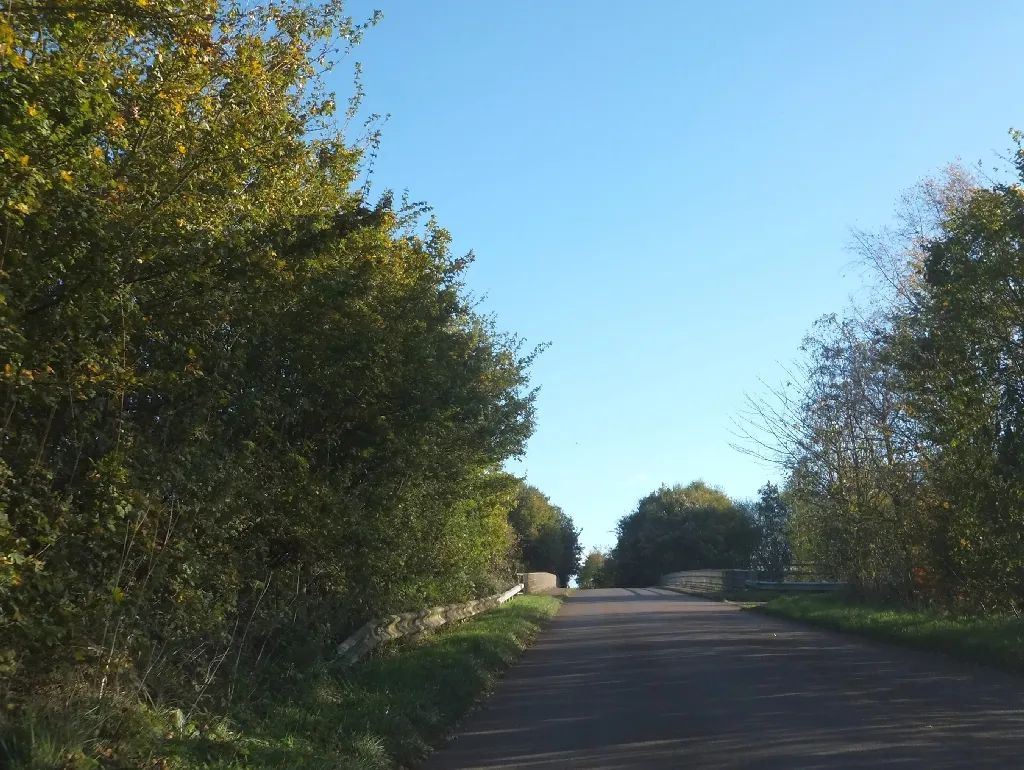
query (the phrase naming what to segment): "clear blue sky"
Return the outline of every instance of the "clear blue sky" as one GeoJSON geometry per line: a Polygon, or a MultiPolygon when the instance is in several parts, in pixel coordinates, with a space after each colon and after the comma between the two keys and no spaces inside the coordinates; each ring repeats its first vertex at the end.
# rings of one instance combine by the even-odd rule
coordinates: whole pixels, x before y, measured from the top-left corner
{"type": "MultiPolygon", "coordinates": [[[[524,461],[514,466],[582,525],[585,545],[611,545],[615,521],[658,485],[702,478],[736,497],[752,497],[773,472],[730,448],[730,426],[746,392],[759,392],[758,376],[776,382],[816,316],[843,308],[861,280],[847,248],[851,226],[874,228],[888,221],[899,193],[956,158],[992,166],[1009,145],[1007,129],[1024,126],[1020,48],[1024,5],[1012,1],[956,2],[540,2],[360,0],[348,6],[357,18],[379,7],[386,16],[353,55],[363,63],[367,109],[390,114],[375,172],[375,192],[390,187],[431,203],[458,250],[477,252],[468,284],[503,326],[533,343],[552,342],[532,372],[540,391],[537,428],[524,461]]],[[[349,94],[348,79],[338,74],[338,97],[349,94]]]]}

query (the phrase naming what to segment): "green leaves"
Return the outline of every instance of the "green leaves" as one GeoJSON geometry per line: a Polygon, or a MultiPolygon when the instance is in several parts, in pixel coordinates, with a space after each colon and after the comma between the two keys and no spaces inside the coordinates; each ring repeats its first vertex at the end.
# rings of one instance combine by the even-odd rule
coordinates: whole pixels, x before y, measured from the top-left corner
{"type": "MultiPolygon", "coordinates": [[[[874,236],[858,234],[858,250],[879,272],[888,293],[873,311],[845,319],[825,316],[807,339],[796,394],[776,393],[778,404],[754,403],[759,430],[778,446],[771,451],[790,477],[783,498],[793,511],[789,527],[799,559],[815,563],[823,574],[848,580],[864,591],[976,610],[1014,610],[1024,596],[1024,505],[1024,292],[1024,193],[1019,184],[983,184],[955,167],[942,180],[925,182],[907,199],[898,230],[874,236]]],[[[1024,155],[1016,154],[1017,172],[1024,177],[1024,155]]]]}
{"type": "Polygon", "coordinates": [[[618,541],[612,553],[617,585],[638,587],[656,585],[661,575],[674,571],[694,569],[748,568],[758,535],[746,509],[719,490],[697,480],[686,486],[663,486],[640,500],[635,510],[618,521],[617,527],[618,541]]]}
{"type": "Polygon", "coordinates": [[[578,573],[582,548],[579,539],[579,532],[575,527],[571,518],[559,507],[551,504],[550,499],[536,488],[527,484],[522,484],[515,506],[509,514],[509,522],[518,537],[522,560],[527,571],[547,572],[554,573],[563,587],[568,585],[568,580],[578,573]]]}
{"type": "Polygon", "coordinates": [[[581,589],[586,589],[612,587],[615,585],[614,565],[609,555],[597,550],[592,550],[586,556],[580,569],[578,582],[581,589]]]}
{"type": "Polygon", "coordinates": [[[475,312],[459,281],[468,262],[449,253],[449,235],[417,207],[395,207],[390,194],[373,203],[354,190],[361,154],[331,119],[333,97],[318,79],[340,40],[355,41],[365,28],[344,15],[341,2],[108,1],[68,11],[59,3],[14,3],[0,18],[0,325],[2,433],[0,563],[0,650],[15,650],[19,668],[4,680],[5,690],[27,696],[38,680],[67,676],[128,692],[140,681],[175,705],[226,708],[235,692],[221,678],[263,675],[298,640],[315,648],[370,617],[472,598],[507,587],[513,567],[507,514],[516,493],[500,464],[522,451],[534,423],[527,373],[532,354],[475,312]],[[111,661],[98,665],[92,649],[105,649],[111,661]]]}
{"type": "Polygon", "coordinates": [[[752,507],[751,511],[757,531],[757,544],[753,554],[752,565],[765,580],[782,580],[786,570],[792,562],[792,551],[789,539],[790,508],[783,499],[778,488],[774,484],[768,483],[759,490],[759,499],[752,507]]]}
{"type": "Polygon", "coordinates": [[[1020,601],[1024,569],[1020,548],[1024,532],[1024,509],[1020,502],[1024,484],[1024,391],[1021,387],[1022,337],[1024,318],[1021,290],[1024,270],[1020,249],[1024,228],[1024,193],[1015,184],[978,188],[944,219],[941,232],[925,247],[924,276],[915,294],[915,311],[900,319],[893,345],[898,363],[911,388],[910,402],[921,424],[924,439],[935,447],[928,470],[936,501],[931,542],[934,568],[949,596],[963,602],[1005,606],[1020,601]]]}

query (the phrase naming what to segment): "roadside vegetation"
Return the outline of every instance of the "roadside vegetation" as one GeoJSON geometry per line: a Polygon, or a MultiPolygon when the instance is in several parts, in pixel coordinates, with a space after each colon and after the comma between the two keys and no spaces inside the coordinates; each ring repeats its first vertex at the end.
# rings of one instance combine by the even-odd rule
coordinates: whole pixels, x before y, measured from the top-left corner
{"type": "MultiPolygon", "coordinates": [[[[110,754],[140,735],[210,735],[211,752],[276,695],[324,678],[335,645],[371,617],[471,599],[503,591],[549,539],[560,537],[556,568],[564,578],[577,572],[572,521],[548,503],[509,521],[527,488],[502,465],[522,452],[535,424],[530,368],[537,352],[479,312],[462,283],[473,256],[452,254],[449,235],[422,204],[371,191],[369,161],[378,148],[378,121],[361,122],[359,73],[349,101],[325,90],[324,75],[342,64],[377,17],[354,21],[339,0],[103,0],[73,4],[29,1],[0,4],[0,763],[6,767],[116,766],[110,754]]],[[[286,703],[265,724],[287,724],[286,703]]],[[[286,741],[308,745],[298,726],[286,741]]]]}
{"type": "Polygon", "coordinates": [[[422,758],[485,693],[533,639],[542,624],[558,610],[560,600],[545,596],[523,596],[460,624],[383,648],[375,657],[349,670],[323,663],[299,667],[296,660],[278,672],[275,687],[253,694],[229,721],[207,721],[206,716],[173,713],[164,718],[137,712],[131,729],[91,745],[83,739],[101,734],[87,713],[61,725],[62,733],[47,732],[54,726],[39,722],[23,723],[4,737],[4,752],[11,768],[86,767],[157,767],[186,769],[279,770],[306,768],[313,770],[384,770],[407,766],[422,758]],[[96,754],[103,760],[98,766],[89,760],[96,754]]]}
{"type": "Polygon", "coordinates": [[[508,517],[511,526],[517,537],[520,549],[520,561],[527,571],[554,573],[561,587],[567,587],[570,578],[579,572],[582,549],[578,530],[569,516],[538,489],[528,484],[524,484],[508,517]]]}
{"type": "Polygon", "coordinates": [[[787,476],[783,496],[791,508],[790,539],[800,560],[816,564],[826,577],[847,581],[856,595],[884,604],[892,602],[990,618],[998,625],[1016,614],[1024,601],[1024,393],[1024,349],[1021,345],[1024,220],[1024,158],[1018,133],[1012,136],[1017,146],[996,180],[953,166],[939,179],[927,180],[904,197],[893,227],[874,232],[854,232],[854,246],[874,281],[862,305],[843,316],[830,315],[817,322],[785,384],[763,398],[752,399],[746,417],[747,449],[775,462],[787,476]]]}
{"type": "Polygon", "coordinates": [[[792,562],[810,566],[816,578],[846,583],[852,604],[831,596],[782,598],[768,606],[773,611],[1017,668],[1019,619],[1024,602],[1024,294],[1024,152],[1021,133],[1010,132],[1014,145],[1004,167],[984,176],[955,165],[904,194],[891,227],[853,233],[853,246],[869,279],[855,307],[821,318],[806,337],[782,384],[750,399],[737,419],[737,447],[775,465],[784,483],[765,486],[757,503],[738,501],[701,483],[655,490],[619,521],[617,545],[586,563],[592,584],[650,585],[666,572],[688,569],[753,568],[764,576],[785,577],[792,562]]]}
{"type": "Polygon", "coordinates": [[[1024,674],[1024,620],[1012,614],[959,614],[930,607],[914,607],[898,604],[867,603],[859,598],[819,594],[815,595],[782,597],[758,606],[758,610],[774,616],[801,621],[823,627],[856,634],[919,649],[938,651],[962,660],[988,665],[1024,674]]]}

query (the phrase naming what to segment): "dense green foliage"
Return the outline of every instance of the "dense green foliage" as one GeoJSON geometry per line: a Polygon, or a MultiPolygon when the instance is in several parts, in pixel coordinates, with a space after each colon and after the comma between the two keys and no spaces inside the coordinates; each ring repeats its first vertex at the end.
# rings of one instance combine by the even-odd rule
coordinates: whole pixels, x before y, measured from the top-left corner
{"type": "MultiPolygon", "coordinates": [[[[755,418],[789,476],[785,497],[793,506],[791,533],[798,557],[868,593],[925,600],[960,609],[1015,611],[1024,600],[1024,352],[1024,302],[1020,291],[1024,281],[1024,191],[1018,181],[985,184],[954,168],[942,182],[924,183],[901,213],[900,228],[871,236],[858,234],[858,246],[879,273],[887,290],[871,310],[848,319],[824,318],[804,346],[806,357],[793,393],[780,393],[775,403],[755,403],[755,418]]],[[[1013,175],[1024,180],[1024,153],[1018,151],[1013,175]]]]}
{"type": "Polygon", "coordinates": [[[939,651],[963,660],[995,666],[1019,673],[1024,672],[1024,619],[1011,615],[968,616],[946,613],[934,609],[914,608],[901,605],[883,606],[867,604],[846,596],[812,595],[779,597],[756,609],[776,616],[797,620],[828,628],[854,633],[918,649],[939,651]]]}
{"type": "Polygon", "coordinates": [[[519,483],[499,470],[504,460],[521,452],[532,429],[533,409],[522,346],[475,312],[459,280],[470,260],[450,254],[448,234],[416,209],[356,192],[361,152],[334,121],[335,98],[320,91],[320,76],[336,56],[332,41],[356,42],[364,28],[343,15],[340,1],[106,0],[71,5],[24,0],[0,6],[0,558],[0,719],[19,719],[37,697],[73,710],[120,699],[227,716],[262,678],[285,667],[319,656],[370,616],[466,599],[508,587],[515,569],[514,537],[507,520],[519,483]]]}
{"type": "Polygon", "coordinates": [[[760,489],[759,499],[751,508],[757,536],[750,566],[757,571],[761,579],[779,581],[783,579],[788,568],[792,562],[792,550],[788,536],[789,523],[791,513],[787,504],[782,498],[776,485],[769,483],[760,489]]]}
{"type": "Polygon", "coordinates": [[[620,519],[617,526],[618,539],[612,553],[616,584],[622,586],[645,586],[657,584],[661,575],[680,570],[705,569],[748,568],[757,540],[757,530],[747,509],[729,498],[722,492],[699,481],[684,486],[663,487],[641,499],[634,511],[620,519]]]}
{"type": "Polygon", "coordinates": [[[610,556],[598,550],[592,550],[585,557],[579,572],[578,583],[580,589],[602,588],[614,586],[614,564],[610,556]]]}
{"type": "MultiPolygon", "coordinates": [[[[437,744],[530,643],[543,623],[558,611],[559,599],[543,596],[524,596],[462,623],[382,649],[381,655],[348,672],[321,664],[283,678],[239,711],[230,723],[181,718],[171,727],[172,737],[145,723],[120,741],[100,744],[100,755],[106,757],[103,765],[170,767],[192,770],[291,770],[385,770],[412,765],[437,744]]],[[[27,724],[7,739],[16,767],[69,767],[67,748],[89,733],[90,715],[78,715],[65,744],[45,723],[27,724]]],[[[94,768],[80,755],[79,766],[94,768]]]]}
{"type": "Polygon", "coordinates": [[[570,517],[560,508],[552,504],[547,496],[531,485],[522,484],[515,506],[509,514],[509,521],[518,538],[522,564],[526,571],[549,572],[556,575],[560,586],[566,587],[570,578],[578,573],[582,549],[579,539],[579,533],[570,517]]]}
{"type": "MultiPolygon", "coordinates": [[[[989,188],[977,187],[944,217],[940,233],[928,243],[912,310],[893,319],[892,356],[903,376],[907,409],[917,424],[927,463],[924,469],[931,500],[927,537],[928,568],[946,597],[963,597],[984,605],[1016,605],[1024,600],[1024,380],[1024,307],[1021,290],[1024,273],[1024,191],[1018,185],[996,185],[989,188]]],[[[1017,156],[1024,176],[1024,155],[1017,156]]]]}

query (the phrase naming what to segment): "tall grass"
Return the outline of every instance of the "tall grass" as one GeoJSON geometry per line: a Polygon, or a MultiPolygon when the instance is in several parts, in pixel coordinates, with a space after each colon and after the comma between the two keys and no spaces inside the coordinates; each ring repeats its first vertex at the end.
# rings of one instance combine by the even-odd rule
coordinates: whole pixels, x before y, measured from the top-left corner
{"type": "Polygon", "coordinates": [[[353,669],[344,669],[324,660],[289,667],[247,701],[244,709],[227,717],[162,710],[158,704],[105,704],[103,709],[43,702],[0,716],[0,766],[12,770],[84,770],[88,768],[158,768],[162,770],[344,770],[353,769],[384,770],[409,764],[423,757],[491,686],[532,641],[544,621],[558,611],[560,600],[546,596],[525,596],[462,623],[395,643],[353,669]]]}

